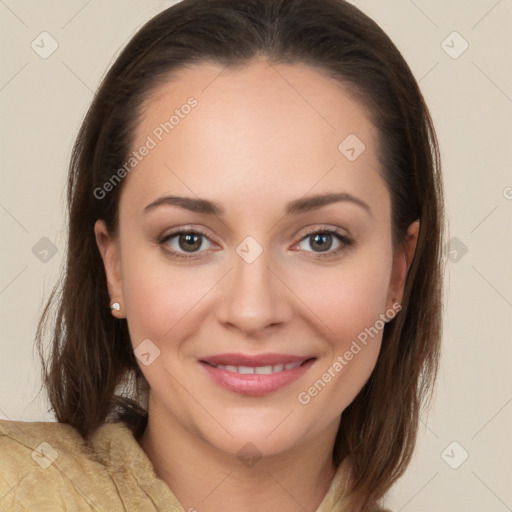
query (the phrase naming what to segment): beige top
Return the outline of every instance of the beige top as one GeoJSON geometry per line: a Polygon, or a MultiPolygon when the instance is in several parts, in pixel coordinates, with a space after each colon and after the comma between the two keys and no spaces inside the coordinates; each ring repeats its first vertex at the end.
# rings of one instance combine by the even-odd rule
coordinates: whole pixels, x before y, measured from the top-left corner
{"type": "MultiPolygon", "coordinates": [[[[37,511],[60,512],[97,511],[110,512],[124,511],[143,512],[161,511],[170,512],[195,512],[195,509],[184,510],[166,483],[156,475],[151,462],[127,426],[122,423],[112,423],[101,426],[92,437],[88,446],[75,428],[67,424],[51,422],[29,422],[0,420],[0,512],[37,511]]],[[[336,474],[330,488],[316,512],[343,512],[341,493],[342,472],[340,468],[336,474]]]]}

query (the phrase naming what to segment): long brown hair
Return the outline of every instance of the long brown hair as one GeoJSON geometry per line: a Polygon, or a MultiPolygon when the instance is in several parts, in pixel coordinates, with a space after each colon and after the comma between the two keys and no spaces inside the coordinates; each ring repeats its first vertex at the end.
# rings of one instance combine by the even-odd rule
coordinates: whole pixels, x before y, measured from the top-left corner
{"type": "Polygon", "coordinates": [[[416,81],[397,48],[377,24],[349,3],[339,0],[185,0],[159,13],[142,27],[123,50],[105,76],[79,130],[70,161],[68,188],[69,233],[67,259],[61,282],[55,286],[38,326],[37,343],[43,366],[44,384],[57,420],[74,426],[86,440],[105,421],[120,420],[127,422],[137,437],[144,429],[148,416],[139,396],[148,387],[133,354],[126,321],[111,317],[103,264],[95,240],[93,226],[97,219],[104,219],[111,234],[118,228],[118,203],[123,181],[101,199],[94,193],[126,162],[146,98],[183,66],[203,62],[216,62],[228,67],[243,66],[256,56],[264,56],[271,63],[306,63],[340,82],[352,91],[369,112],[379,135],[379,159],[392,201],[393,242],[396,248],[404,239],[408,225],[419,218],[420,228],[416,252],[409,271],[400,314],[384,328],[381,352],[372,376],[351,404],[345,409],[333,450],[333,461],[338,464],[349,455],[352,477],[351,510],[361,510],[380,499],[407,467],[415,444],[421,408],[429,402],[438,366],[441,333],[443,253],[443,196],[438,147],[432,121],[416,81]],[[52,342],[45,356],[44,335],[48,330],[52,342]]]}

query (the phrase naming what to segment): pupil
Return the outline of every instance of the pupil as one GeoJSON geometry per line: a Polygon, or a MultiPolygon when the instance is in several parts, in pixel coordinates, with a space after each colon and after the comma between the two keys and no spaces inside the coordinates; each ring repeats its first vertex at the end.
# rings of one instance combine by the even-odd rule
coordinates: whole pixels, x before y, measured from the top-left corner
{"type": "Polygon", "coordinates": [[[191,233],[187,233],[189,234],[182,235],[180,238],[180,247],[185,250],[191,252],[193,252],[193,250],[199,249],[201,245],[201,242],[198,243],[199,237],[199,235],[191,233]],[[184,242],[184,248],[181,243],[181,242],[184,242]]]}
{"type": "MultiPolygon", "coordinates": [[[[316,234],[313,236],[314,244],[317,244],[320,240],[320,243],[323,242],[325,243],[328,238],[330,240],[331,235],[329,234],[316,234]]],[[[322,248],[322,246],[319,247],[320,251],[324,251],[329,249],[331,244],[329,243],[326,247],[325,244],[322,248]]]]}
{"type": "MultiPolygon", "coordinates": [[[[181,242],[185,242],[185,247],[182,247],[183,249],[191,252],[200,248],[201,242],[198,243],[199,235],[190,233],[180,236],[180,245],[181,247],[181,242]]],[[[330,240],[331,234],[314,234],[313,237],[313,245],[317,245],[317,248],[321,251],[329,250],[331,243],[326,244],[326,242],[330,240]]]]}

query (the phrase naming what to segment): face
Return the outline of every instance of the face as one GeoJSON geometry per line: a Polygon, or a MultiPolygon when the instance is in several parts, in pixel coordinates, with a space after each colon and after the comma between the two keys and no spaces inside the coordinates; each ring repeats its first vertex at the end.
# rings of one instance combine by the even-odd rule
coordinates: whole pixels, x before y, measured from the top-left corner
{"type": "Polygon", "coordinates": [[[339,84],[304,65],[271,65],[257,60],[243,68],[228,71],[215,64],[200,64],[179,72],[172,81],[158,89],[144,109],[132,149],[138,152],[137,163],[124,179],[119,208],[119,231],[113,238],[100,220],[95,227],[98,245],[105,263],[110,297],[122,305],[116,315],[127,319],[131,340],[141,368],[150,385],[154,413],[225,453],[234,454],[249,441],[265,455],[277,454],[318,438],[334,438],[341,414],[367,381],[377,361],[385,319],[393,318],[402,294],[411,244],[394,253],[391,236],[391,206],[389,193],[380,171],[376,151],[377,133],[362,107],[339,84]]]}

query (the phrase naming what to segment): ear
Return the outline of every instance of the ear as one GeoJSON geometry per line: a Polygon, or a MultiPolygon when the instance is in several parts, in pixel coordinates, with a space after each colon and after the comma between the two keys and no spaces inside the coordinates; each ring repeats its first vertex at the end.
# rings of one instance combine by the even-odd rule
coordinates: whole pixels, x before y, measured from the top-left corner
{"type": "Polygon", "coordinates": [[[112,237],[107,228],[106,223],[102,220],[97,220],[94,226],[95,237],[97,245],[103,261],[107,282],[107,286],[110,299],[110,304],[117,302],[120,306],[118,310],[112,310],[112,314],[118,318],[124,318],[124,302],[122,282],[120,268],[120,252],[118,240],[112,237]]]}
{"type": "Polygon", "coordinates": [[[395,303],[401,303],[402,301],[407,275],[415,253],[418,239],[420,224],[419,220],[415,220],[409,227],[405,239],[397,249],[393,257],[392,274],[390,280],[388,291],[388,308],[395,303]]]}

